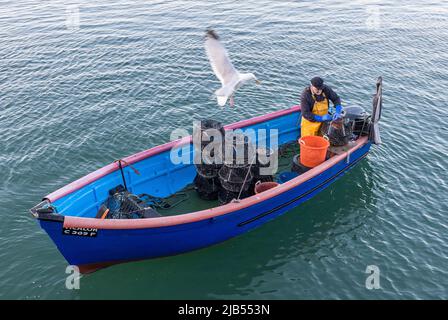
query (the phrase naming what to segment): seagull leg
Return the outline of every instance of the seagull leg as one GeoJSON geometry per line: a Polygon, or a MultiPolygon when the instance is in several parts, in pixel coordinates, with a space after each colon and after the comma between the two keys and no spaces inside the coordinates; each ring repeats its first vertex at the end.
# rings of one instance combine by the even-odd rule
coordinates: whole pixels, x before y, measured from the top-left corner
{"type": "Polygon", "coordinates": [[[230,98],[229,103],[231,107],[234,107],[234,98],[233,94],[230,98]]]}

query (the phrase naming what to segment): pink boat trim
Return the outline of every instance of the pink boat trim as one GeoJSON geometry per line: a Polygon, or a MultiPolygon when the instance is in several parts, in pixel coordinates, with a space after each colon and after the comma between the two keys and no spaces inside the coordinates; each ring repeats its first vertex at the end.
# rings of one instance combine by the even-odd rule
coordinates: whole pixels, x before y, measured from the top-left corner
{"type": "MultiPolygon", "coordinates": [[[[54,202],[59,199],[111,173],[118,170],[118,163],[111,163],[67,185],[51,193],[44,198],[54,202]]],[[[180,146],[191,142],[191,136],[169,142],[124,158],[123,160],[130,164],[135,163],[147,158],[171,149],[175,146],[180,146]]],[[[300,111],[300,105],[296,105],[290,108],[274,112],[264,115],[241,121],[231,124],[225,126],[225,129],[234,129],[241,128],[263,122],[282,116],[295,112],[300,111]]],[[[123,163],[123,167],[128,166],[123,163]]]]}
{"type": "Polygon", "coordinates": [[[306,181],[328,169],[340,161],[345,159],[351,153],[365,145],[368,141],[368,137],[361,137],[351,149],[346,152],[331,158],[320,165],[291,180],[264,192],[242,200],[237,203],[233,203],[196,212],[171,216],[155,218],[128,220],[102,220],[93,218],[89,218],[66,216],[64,220],[64,227],[96,228],[101,229],[133,229],[154,228],[170,226],[195,222],[216,217],[254,205],[298,186],[306,181]]]}

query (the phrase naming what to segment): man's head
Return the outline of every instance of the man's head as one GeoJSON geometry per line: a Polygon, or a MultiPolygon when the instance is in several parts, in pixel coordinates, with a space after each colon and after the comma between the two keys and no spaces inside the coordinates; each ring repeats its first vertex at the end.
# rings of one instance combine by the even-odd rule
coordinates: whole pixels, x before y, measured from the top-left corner
{"type": "Polygon", "coordinates": [[[320,95],[322,92],[324,81],[322,78],[318,77],[315,77],[311,79],[311,84],[310,88],[312,93],[316,95],[320,95]]]}

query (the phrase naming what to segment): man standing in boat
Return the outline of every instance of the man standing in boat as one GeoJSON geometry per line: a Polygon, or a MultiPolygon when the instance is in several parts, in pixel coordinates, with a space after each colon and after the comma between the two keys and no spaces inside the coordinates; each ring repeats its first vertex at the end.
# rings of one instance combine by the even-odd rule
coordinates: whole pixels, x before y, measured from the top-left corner
{"type": "Polygon", "coordinates": [[[301,96],[301,111],[302,115],[301,124],[301,136],[314,136],[318,135],[321,126],[323,122],[339,119],[341,116],[342,109],[341,105],[341,101],[338,95],[328,86],[324,84],[324,80],[319,77],[314,77],[311,81],[311,85],[305,88],[301,96]],[[329,103],[330,99],[337,110],[333,116],[328,113],[329,109],[329,103]]]}

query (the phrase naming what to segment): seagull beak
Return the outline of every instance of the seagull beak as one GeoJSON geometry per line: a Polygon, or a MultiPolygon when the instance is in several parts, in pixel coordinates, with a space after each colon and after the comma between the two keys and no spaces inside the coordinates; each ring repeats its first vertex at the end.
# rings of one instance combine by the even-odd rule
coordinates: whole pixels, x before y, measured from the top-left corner
{"type": "Polygon", "coordinates": [[[261,81],[257,79],[256,78],[255,82],[257,85],[261,85],[261,81]]]}

